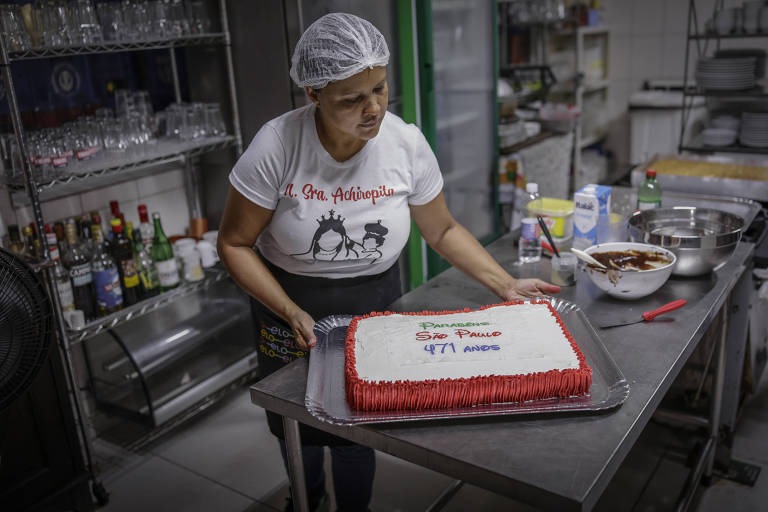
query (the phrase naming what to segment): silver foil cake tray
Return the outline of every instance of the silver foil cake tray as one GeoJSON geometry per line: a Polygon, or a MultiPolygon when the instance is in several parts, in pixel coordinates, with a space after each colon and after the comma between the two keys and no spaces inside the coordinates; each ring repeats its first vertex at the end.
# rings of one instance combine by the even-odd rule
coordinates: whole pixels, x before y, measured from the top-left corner
{"type": "Polygon", "coordinates": [[[475,406],[442,409],[360,412],[349,407],[345,396],[344,369],[346,332],[353,315],[336,315],[327,317],[317,322],[315,328],[317,343],[310,353],[309,368],[305,401],[308,411],[319,420],[339,425],[400,422],[404,421],[450,419],[466,417],[599,411],[617,407],[625,401],[629,393],[629,385],[582,310],[574,304],[557,298],[547,298],[551,305],[560,316],[593,370],[592,385],[587,395],[564,398],[556,398],[510,403],[495,403],[475,406]]]}

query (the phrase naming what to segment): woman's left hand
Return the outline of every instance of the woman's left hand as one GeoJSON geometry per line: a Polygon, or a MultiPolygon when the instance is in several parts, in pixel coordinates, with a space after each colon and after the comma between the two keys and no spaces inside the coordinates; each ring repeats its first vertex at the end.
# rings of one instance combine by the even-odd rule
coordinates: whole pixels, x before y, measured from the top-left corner
{"type": "Polygon", "coordinates": [[[530,278],[524,279],[516,279],[513,283],[504,293],[501,298],[508,301],[513,300],[518,300],[523,298],[540,297],[558,293],[562,290],[559,286],[553,285],[539,279],[530,278]]]}

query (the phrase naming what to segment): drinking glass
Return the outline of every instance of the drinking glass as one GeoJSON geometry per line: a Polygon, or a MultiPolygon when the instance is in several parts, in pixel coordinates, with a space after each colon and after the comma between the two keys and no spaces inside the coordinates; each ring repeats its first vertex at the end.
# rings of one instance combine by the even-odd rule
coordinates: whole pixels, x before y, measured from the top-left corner
{"type": "Polygon", "coordinates": [[[68,27],[69,25],[69,14],[67,6],[63,1],[37,0],[34,5],[33,10],[39,21],[41,28],[41,44],[45,46],[54,47],[66,46],[71,44],[68,27]]]}
{"type": "Polygon", "coordinates": [[[123,12],[122,7],[110,2],[97,3],[97,9],[98,17],[101,22],[104,40],[109,41],[121,41],[125,39],[125,18],[123,12]]]}
{"type": "Polygon", "coordinates": [[[220,105],[217,103],[209,103],[205,105],[205,118],[206,132],[207,136],[222,136],[226,135],[226,128],[222,116],[220,105]]]}
{"type": "Polygon", "coordinates": [[[190,32],[190,28],[183,2],[182,0],[164,0],[167,4],[167,12],[169,24],[169,37],[178,37],[188,35],[190,32]]]}
{"type": "Polygon", "coordinates": [[[174,103],[169,105],[165,110],[166,118],[166,125],[165,136],[173,139],[182,137],[181,136],[182,131],[184,131],[183,126],[185,124],[186,120],[185,114],[182,106],[174,103]]]}
{"type": "Polygon", "coordinates": [[[102,28],[99,22],[96,14],[96,10],[91,0],[77,0],[70,7],[70,13],[69,17],[70,27],[70,33],[69,37],[72,42],[86,45],[91,44],[97,44],[103,42],[103,37],[102,28]]]}
{"type": "Polygon", "coordinates": [[[186,5],[186,12],[189,23],[190,34],[203,34],[210,33],[211,29],[211,21],[207,14],[203,0],[187,0],[186,5]]]}
{"type": "Polygon", "coordinates": [[[122,126],[118,123],[112,123],[105,126],[103,140],[104,149],[112,154],[124,154],[127,150],[129,146],[129,140],[124,134],[122,126]]]}
{"type": "Polygon", "coordinates": [[[2,24],[2,28],[6,42],[9,51],[23,51],[32,47],[32,42],[29,34],[23,22],[19,5],[12,4],[4,4],[0,6],[0,20],[2,24]]]}

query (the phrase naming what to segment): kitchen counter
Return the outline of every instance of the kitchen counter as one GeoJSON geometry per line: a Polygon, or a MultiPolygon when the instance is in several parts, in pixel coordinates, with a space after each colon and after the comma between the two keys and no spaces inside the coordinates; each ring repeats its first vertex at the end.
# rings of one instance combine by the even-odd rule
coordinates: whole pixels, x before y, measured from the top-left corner
{"type": "MultiPolygon", "coordinates": [[[[608,322],[635,316],[677,299],[687,299],[688,305],[651,323],[641,323],[600,331],[603,342],[630,384],[630,394],[623,406],[601,413],[467,419],[463,420],[342,427],[322,423],[310,415],[304,407],[307,365],[305,360],[297,361],[257,383],[250,389],[253,403],[299,421],[456,478],[544,509],[559,510],[588,510],[592,508],[656,409],[677,375],[726,301],[750,260],[754,246],[742,242],[730,260],[710,275],[691,278],[673,277],[657,292],[643,299],[627,302],[610,298],[593,285],[584,272],[577,272],[577,285],[563,289],[559,297],[579,305],[591,320],[608,322]]],[[[394,303],[390,309],[396,311],[460,309],[498,302],[495,296],[455,269],[449,269],[419,288],[410,292],[394,303]]],[[[514,275],[549,278],[549,259],[522,267],[513,264],[517,257],[513,238],[507,235],[487,247],[495,258],[514,275]]]]}

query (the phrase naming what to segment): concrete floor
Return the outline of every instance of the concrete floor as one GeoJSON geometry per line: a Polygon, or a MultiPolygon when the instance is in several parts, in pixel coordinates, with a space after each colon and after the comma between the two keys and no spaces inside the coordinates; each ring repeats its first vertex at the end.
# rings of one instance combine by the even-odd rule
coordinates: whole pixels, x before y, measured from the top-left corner
{"type": "MultiPolygon", "coordinates": [[[[109,504],[100,510],[106,512],[164,511],[271,512],[282,510],[288,493],[287,480],[277,443],[268,431],[263,410],[251,404],[243,389],[141,452],[127,452],[105,441],[99,441],[96,447],[97,459],[103,469],[102,480],[111,496],[109,504]]],[[[672,510],[687,473],[684,450],[692,436],[651,422],[595,507],[599,511],[658,512],[672,510]]],[[[452,482],[451,478],[381,453],[377,453],[377,472],[371,509],[375,512],[422,511],[452,482]]],[[[733,458],[768,468],[768,384],[764,383],[746,406],[738,427],[733,448],[733,458]]],[[[750,512],[768,509],[768,474],[763,471],[753,488],[724,480],[716,480],[710,487],[701,489],[694,510],[701,512],[750,512]]],[[[533,508],[466,484],[444,509],[450,512],[470,510],[528,512],[533,508]]]]}

